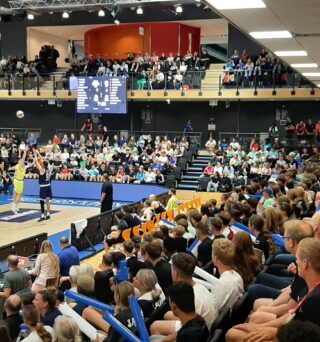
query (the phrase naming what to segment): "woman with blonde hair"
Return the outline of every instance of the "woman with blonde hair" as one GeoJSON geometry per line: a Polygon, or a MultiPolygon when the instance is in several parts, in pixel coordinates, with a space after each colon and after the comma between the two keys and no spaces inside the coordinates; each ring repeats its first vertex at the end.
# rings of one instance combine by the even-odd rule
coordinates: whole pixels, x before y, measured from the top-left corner
{"type": "Polygon", "coordinates": [[[40,249],[40,253],[37,258],[34,269],[29,272],[31,274],[37,276],[32,286],[32,292],[38,292],[42,290],[51,285],[57,287],[59,279],[60,268],[59,263],[59,259],[57,255],[53,252],[53,248],[51,243],[48,239],[42,242],[40,249]]]}
{"type": "Polygon", "coordinates": [[[153,311],[161,306],[165,300],[165,296],[162,290],[158,284],[158,280],[156,275],[154,271],[150,269],[140,269],[136,275],[133,279],[133,285],[142,295],[138,298],[138,302],[142,310],[145,317],[149,317],[153,311]]]}
{"type": "Polygon", "coordinates": [[[78,325],[76,321],[73,318],[65,316],[59,316],[56,320],[54,325],[55,341],[56,342],[82,342],[82,340],[78,325]]]}
{"type": "Polygon", "coordinates": [[[24,324],[30,329],[30,333],[27,337],[22,340],[28,342],[50,342],[54,341],[53,336],[53,329],[49,326],[45,326],[40,323],[40,316],[38,311],[35,306],[31,305],[23,306],[22,313],[23,311],[23,318],[24,324]]]}

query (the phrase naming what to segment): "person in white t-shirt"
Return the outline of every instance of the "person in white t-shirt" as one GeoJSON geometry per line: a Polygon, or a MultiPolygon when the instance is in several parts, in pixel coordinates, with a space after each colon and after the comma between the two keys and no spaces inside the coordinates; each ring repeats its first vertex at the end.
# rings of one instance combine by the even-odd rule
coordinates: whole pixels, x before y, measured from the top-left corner
{"type": "Polygon", "coordinates": [[[144,179],[145,184],[146,183],[155,183],[155,176],[156,176],[154,172],[150,166],[145,174],[144,179]]]}
{"type": "Polygon", "coordinates": [[[215,240],[212,247],[213,255],[212,260],[215,266],[219,271],[220,277],[219,279],[215,278],[214,282],[210,282],[212,286],[211,292],[213,296],[218,311],[227,308],[231,308],[239,298],[243,295],[244,291],[244,286],[242,278],[232,267],[234,260],[235,255],[235,251],[233,243],[228,239],[219,238],[215,240]]]}
{"type": "MultiPolygon", "coordinates": [[[[196,260],[192,255],[181,252],[173,255],[171,260],[172,262],[171,269],[173,282],[182,281],[192,285],[194,290],[195,300],[195,305],[196,313],[205,319],[209,332],[213,322],[218,317],[218,312],[216,308],[216,304],[213,297],[207,288],[202,284],[194,282],[192,277],[196,266],[196,260]]],[[[151,335],[167,336],[165,340],[170,340],[174,341],[177,333],[181,327],[181,322],[173,314],[171,310],[164,315],[165,321],[155,321],[150,328],[151,335]]]]}
{"type": "Polygon", "coordinates": [[[233,138],[232,143],[231,141],[230,145],[233,149],[234,150],[238,150],[240,148],[240,144],[238,142],[236,138],[233,138]]]}
{"type": "Polygon", "coordinates": [[[208,141],[206,142],[205,147],[206,147],[208,152],[211,153],[215,152],[216,147],[217,145],[216,140],[211,137],[210,137],[208,141]]]}

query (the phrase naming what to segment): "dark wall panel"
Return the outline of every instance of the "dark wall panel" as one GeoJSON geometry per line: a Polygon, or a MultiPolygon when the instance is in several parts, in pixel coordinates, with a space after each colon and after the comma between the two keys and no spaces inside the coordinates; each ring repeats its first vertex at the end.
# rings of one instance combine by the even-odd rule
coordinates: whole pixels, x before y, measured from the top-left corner
{"type": "Polygon", "coordinates": [[[233,54],[234,50],[238,50],[238,51],[241,57],[241,55],[243,50],[245,49],[250,56],[259,55],[261,51],[261,46],[256,43],[255,41],[245,34],[240,31],[240,30],[229,23],[228,28],[228,57],[229,57],[233,54]]]}
{"type": "MultiPolygon", "coordinates": [[[[307,102],[277,102],[273,101],[263,102],[247,102],[237,101],[228,103],[220,101],[216,107],[209,106],[209,101],[199,102],[189,101],[181,102],[173,101],[169,104],[165,101],[154,102],[128,101],[128,115],[104,115],[104,120],[110,130],[137,130],[178,131],[182,132],[187,120],[191,119],[194,130],[202,132],[205,139],[208,135],[207,129],[210,118],[214,118],[217,132],[263,132],[267,131],[271,123],[275,121],[277,109],[286,109],[289,115],[294,121],[311,119],[315,122],[319,120],[320,105],[319,101],[307,102]],[[151,112],[151,123],[146,122],[141,113],[151,112]]],[[[29,127],[42,128],[46,138],[52,137],[57,128],[70,128],[81,127],[87,115],[75,115],[75,101],[65,101],[60,108],[55,105],[48,105],[48,101],[17,101],[9,100],[0,102],[0,127],[11,127],[24,128],[29,127]],[[17,119],[15,113],[19,108],[25,112],[25,119],[17,119]]]]}

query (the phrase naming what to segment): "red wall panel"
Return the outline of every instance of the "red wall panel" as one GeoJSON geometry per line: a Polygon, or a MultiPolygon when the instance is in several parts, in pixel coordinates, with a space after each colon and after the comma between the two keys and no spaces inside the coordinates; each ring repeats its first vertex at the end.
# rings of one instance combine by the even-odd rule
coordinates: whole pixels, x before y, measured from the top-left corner
{"type": "Polygon", "coordinates": [[[167,57],[171,51],[175,56],[179,50],[179,35],[180,25],[177,23],[152,23],[151,26],[151,47],[152,53],[155,52],[160,56],[163,51],[167,57]]]}
{"type": "Polygon", "coordinates": [[[171,51],[175,56],[179,51],[183,56],[187,52],[189,45],[189,33],[192,33],[192,51],[199,51],[200,41],[200,30],[201,29],[177,23],[142,23],[138,24],[126,24],[106,26],[87,31],[84,38],[85,42],[84,50],[86,55],[93,55],[94,57],[99,53],[103,58],[114,59],[125,59],[128,52],[145,54],[147,52],[151,55],[154,51],[160,56],[163,51],[168,56],[171,51]],[[144,27],[144,36],[139,35],[139,27],[144,27]]]}
{"type": "Polygon", "coordinates": [[[182,56],[185,55],[191,48],[191,54],[195,51],[199,52],[200,44],[200,28],[180,24],[180,52],[182,56]]]}

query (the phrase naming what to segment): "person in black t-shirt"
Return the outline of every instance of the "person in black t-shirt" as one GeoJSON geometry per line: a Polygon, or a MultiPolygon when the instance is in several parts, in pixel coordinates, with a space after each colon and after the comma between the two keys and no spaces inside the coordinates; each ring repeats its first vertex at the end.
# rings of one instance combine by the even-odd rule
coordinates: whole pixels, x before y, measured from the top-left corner
{"type": "Polygon", "coordinates": [[[269,256],[269,244],[267,238],[264,233],[264,220],[262,216],[258,215],[253,215],[249,220],[249,227],[251,231],[255,234],[256,238],[256,239],[254,243],[254,248],[259,250],[263,252],[264,256],[264,260],[267,260],[269,256]]]}
{"type": "Polygon", "coordinates": [[[4,321],[8,327],[10,332],[10,336],[12,340],[15,340],[18,336],[20,332],[20,326],[23,322],[22,318],[19,314],[19,311],[21,307],[21,299],[19,296],[15,295],[10,295],[6,300],[4,308],[6,313],[6,317],[4,321]]]}
{"type": "Polygon", "coordinates": [[[145,261],[149,262],[152,266],[152,268],[157,276],[158,282],[164,293],[167,294],[170,286],[172,285],[172,280],[171,267],[170,263],[162,258],[163,247],[155,240],[146,245],[145,250],[146,254],[145,261]]]}
{"type": "Polygon", "coordinates": [[[114,274],[112,268],[112,259],[108,254],[104,254],[102,258],[102,261],[100,267],[99,267],[101,271],[97,271],[95,274],[94,278],[95,282],[95,289],[96,293],[95,295],[97,300],[102,302],[108,304],[113,300],[113,291],[111,290],[110,283],[110,278],[114,277],[114,274]]]}
{"type": "Polygon", "coordinates": [[[103,176],[104,178],[104,182],[101,189],[101,213],[111,210],[112,210],[113,198],[113,187],[111,183],[109,182],[109,178],[108,174],[104,174],[103,176]]]}
{"type": "Polygon", "coordinates": [[[170,291],[169,296],[169,301],[171,309],[174,315],[180,319],[182,326],[178,332],[176,338],[176,342],[183,342],[206,341],[209,336],[208,328],[207,328],[205,320],[195,312],[195,300],[194,291],[192,285],[181,281],[179,281],[174,283],[170,291]]]}
{"type": "Polygon", "coordinates": [[[197,260],[198,266],[202,267],[206,265],[207,263],[211,261],[212,255],[212,241],[209,237],[209,228],[207,224],[204,224],[201,220],[200,222],[196,224],[195,229],[196,227],[196,236],[201,242],[198,247],[198,253],[197,260]]]}
{"type": "MultiPolygon", "coordinates": [[[[127,281],[123,281],[115,286],[114,293],[115,306],[115,310],[114,317],[121,323],[126,327],[131,330],[136,329],[136,324],[131,311],[129,303],[129,298],[134,295],[134,288],[132,284],[127,281]]],[[[105,338],[104,342],[117,342],[121,339],[121,335],[103,319],[102,315],[103,314],[90,307],[89,307],[84,310],[82,317],[89,322],[93,324],[101,330],[108,332],[108,336],[105,338]]]]}

